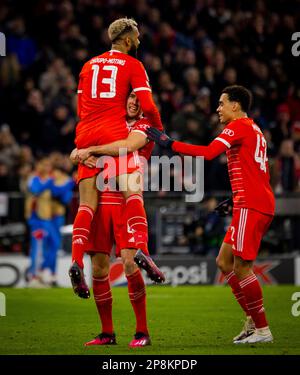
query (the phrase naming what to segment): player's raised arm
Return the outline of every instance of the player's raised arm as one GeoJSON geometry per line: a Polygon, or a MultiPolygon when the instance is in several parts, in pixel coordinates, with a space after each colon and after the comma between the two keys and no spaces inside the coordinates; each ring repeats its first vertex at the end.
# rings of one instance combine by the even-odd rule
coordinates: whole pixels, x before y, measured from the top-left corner
{"type": "Polygon", "coordinates": [[[152,95],[152,91],[149,82],[148,76],[145,69],[143,65],[139,60],[135,60],[133,69],[133,73],[131,79],[131,83],[133,90],[137,97],[141,105],[142,110],[144,114],[148,119],[153,127],[158,129],[163,130],[163,126],[161,120],[159,112],[154,102],[152,95]]]}
{"type": "Polygon", "coordinates": [[[154,102],[151,92],[143,91],[135,91],[136,94],[141,104],[142,109],[144,114],[149,120],[153,127],[154,127],[160,130],[163,130],[163,126],[162,124],[160,115],[158,110],[154,102]]]}

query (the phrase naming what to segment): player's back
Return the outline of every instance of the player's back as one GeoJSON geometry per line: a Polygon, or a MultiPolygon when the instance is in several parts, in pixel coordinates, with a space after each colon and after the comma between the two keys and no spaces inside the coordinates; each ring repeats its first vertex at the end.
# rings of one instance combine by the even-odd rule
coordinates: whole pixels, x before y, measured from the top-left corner
{"type": "Polygon", "coordinates": [[[111,50],[93,58],[85,64],[80,74],[80,80],[78,90],[78,114],[80,121],[77,126],[76,133],[77,136],[83,132],[93,129],[97,130],[106,143],[119,139],[127,138],[128,132],[126,126],[126,101],[131,87],[134,82],[133,74],[137,66],[140,70],[141,64],[137,59],[118,51],[111,50]]]}
{"type": "Polygon", "coordinates": [[[239,208],[251,208],[263,213],[273,215],[275,206],[274,195],[271,188],[269,180],[270,180],[267,155],[267,143],[259,127],[255,124],[253,120],[249,118],[241,118],[233,121],[225,127],[222,133],[218,138],[222,138],[226,142],[229,147],[227,151],[228,170],[233,194],[234,203],[234,207],[239,208]]]}

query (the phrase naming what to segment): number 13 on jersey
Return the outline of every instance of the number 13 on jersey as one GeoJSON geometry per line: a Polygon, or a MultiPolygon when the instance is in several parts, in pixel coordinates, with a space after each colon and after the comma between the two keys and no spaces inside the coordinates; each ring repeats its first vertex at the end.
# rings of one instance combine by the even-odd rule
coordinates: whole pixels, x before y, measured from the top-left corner
{"type": "Polygon", "coordinates": [[[93,98],[114,98],[116,95],[116,79],[118,70],[118,66],[108,65],[104,65],[102,69],[106,71],[110,71],[111,73],[110,78],[103,78],[101,82],[106,85],[108,85],[108,90],[110,91],[106,91],[100,92],[98,95],[97,90],[98,78],[100,67],[99,65],[95,64],[93,66],[92,64],[93,75],[92,79],[91,96],[93,98]]]}

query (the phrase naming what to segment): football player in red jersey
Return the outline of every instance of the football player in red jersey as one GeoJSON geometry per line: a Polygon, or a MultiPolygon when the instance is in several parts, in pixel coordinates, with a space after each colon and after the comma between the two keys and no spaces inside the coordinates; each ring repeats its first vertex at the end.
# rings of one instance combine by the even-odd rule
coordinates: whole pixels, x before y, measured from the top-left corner
{"type": "MultiPolygon", "coordinates": [[[[125,273],[128,283],[128,290],[130,299],[136,318],[136,332],[133,339],[130,343],[129,347],[138,347],[150,345],[150,338],[147,325],[146,312],[146,296],[145,285],[142,275],[135,262],[134,258],[139,247],[135,242],[130,230],[123,219],[123,215],[125,200],[120,192],[108,190],[99,194],[99,205],[94,217],[89,238],[89,251],[92,261],[94,298],[102,325],[102,332],[94,339],[88,342],[85,346],[96,345],[110,345],[116,343],[112,317],[112,297],[109,279],[110,254],[114,243],[116,244],[115,254],[122,259],[125,273]]],[[[125,148],[130,152],[135,152],[144,157],[144,161],[148,160],[153,150],[154,142],[147,142],[146,129],[151,126],[149,122],[142,114],[140,104],[135,93],[133,92],[128,96],[127,107],[127,123],[130,133],[126,139],[102,146],[92,146],[87,149],[83,149],[71,154],[72,161],[76,162],[78,154],[80,162],[92,168],[96,165],[97,158],[92,155],[119,155],[119,148],[125,148]]],[[[143,168],[139,171],[143,174],[143,168]]]]}
{"type": "MultiPolygon", "coordinates": [[[[76,135],[75,144],[78,149],[85,148],[94,145],[102,145],[127,138],[128,132],[126,125],[126,100],[131,89],[135,92],[141,104],[142,110],[153,126],[162,129],[160,115],[153,101],[147,74],[142,64],[135,57],[139,42],[139,34],[136,22],[132,19],[122,18],[115,21],[109,26],[108,34],[112,44],[111,50],[93,58],[84,65],[80,74],[78,93],[78,115],[80,120],[76,128],[76,135]]],[[[80,203],[73,227],[72,252],[72,263],[69,272],[74,292],[83,298],[89,298],[89,290],[84,278],[83,269],[83,255],[87,245],[90,228],[97,205],[98,199],[96,184],[96,176],[100,170],[93,168],[89,168],[83,164],[78,164],[78,173],[80,203]]],[[[128,164],[126,170],[119,168],[119,157],[115,158],[115,174],[118,183],[126,200],[125,213],[126,220],[131,227],[135,227],[134,234],[135,240],[140,246],[143,251],[147,243],[147,223],[143,203],[142,194],[140,190],[131,189],[128,183],[129,175],[137,170],[138,166],[133,155],[128,158],[128,164]]],[[[159,277],[153,269],[153,279],[159,282],[159,277]]]]}
{"type": "Polygon", "coordinates": [[[243,86],[234,85],[225,88],[220,97],[217,111],[221,123],[225,125],[224,129],[221,134],[217,137],[207,146],[196,146],[172,140],[164,133],[154,128],[147,130],[148,138],[155,141],[162,146],[172,148],[172,150],[186,155],[201,156],[209,160],[226,151],[228,168],[233,196],[233,215],[231,224],[226,234],[217,259],[217,265],[225,276],[237,300],[247,316],[244,328],[240,334],[233,339],[235,344],[244,343],[271,342],[273,338],[266,319],[261,287],[252,269],[253,263],[257,256],[261,240],[271,224],[274,215],[275,205],[274,195],[269,182],[269,174],[266,141],[259,127],[254,123],[253,119],[247,117],[247,113],[250,107],[252,97],[250,92],[243,86]]]}

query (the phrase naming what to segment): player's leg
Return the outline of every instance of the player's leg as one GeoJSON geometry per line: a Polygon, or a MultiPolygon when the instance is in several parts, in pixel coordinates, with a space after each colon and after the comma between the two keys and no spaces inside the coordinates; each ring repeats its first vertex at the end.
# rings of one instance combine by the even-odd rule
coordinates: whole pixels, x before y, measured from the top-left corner
{"type": "Polygon", "coordinates": [[[253,262],[256,258],[260,245],[261,240],[272,219],[269,215],[264,215],[256,211],[248,209],[242,209],[242,219],[243,225],[239,225],[239,230],[237,234],[238,240],[233,251],[234,257],[234,272],[238,279],[245,298],[247,308],[255,325],[255,330],[253,334],[244,339],[235,341],[235,343],[244,343],[269,342],[273,340],[266,317],[263,301],[262,289],[256,276],[253,271],[253,262]]]}
{"type": "Polygon", "coordinates": [[[137,266],[134,260],[136,249],[121,249],[121,257],[123,262],[125,274],[128,282],[128,291],[131,304],[133,308],[136,320],[136,332],[133,340],[129,344],[130,347],[139,347],[146,346],[151,344],[147,325],[146,306],[146,292],[144,280],[140,270],[137,266]]]}
{"type": "Polygon", "coordinates": [[[30,250],[29,254],[30,260],[30,266],[28,272],[28,277],[29,281],[28,286],[31,287],[42,287],[42,284],[38,276],[38,272],[41,267],[40,261],[43,253],[44,253],[43,249],[44,245],[44,232],[43,228],[35,224],[30,226],[30,250]]]}
{"type": "MultiPolygon", "coordinates": [[[[217,265],[225,277],[227,281],[227,283],[231,286],[232,292],[246,315],[246,317],[250,317],[250,315],[247,308],[245,299],[241,288],[239,284],[239,280],[235,274],[233,268],[234,270],[234,257],[232,253],[232,245],[224,241],[221,246],[220,251],[216,260],[217,265]]],[[[225,236],[226,241],[227,236],[225,236]]],[[[253,327],[252,330],[253,332],[253,327]]]]}
{"type": "Polygon", "coordinates": [[[76,262],[80,268],[83,268],[83,257],[86,247],[88,243],[88,239],[91,225],[98,202],[98,192],[96,186],[96,176],[91,177],[83,179],[79,182],[79,199],[80,199],[78,211],[74,221],[73,227],[72,250],[72,261],[76,262]]]}
{"type": "Polygon", "coordinates": [[[109,255],[102,253],[96,253],[91,255],[92,267],[93,287],[93,291],[95,303],[97,308],[101,324],[102,329],[100,334],[94,339],[90,341],[85,344],[86,346],[95,345],[107,345],[116,344],[116,341],[113,327],[112,312],[112,296],[110,284],[109,279],[109,255]]]}
{"type": "Polygon", "coordinates": [[[79,183],[79,190],[80,202],[77,214],[73,226],[72,249],[72,264],[69,270],[69,274],[72,284],[74,292],[81,298],[90,298],[90,293],[84,277],[83,268],[83,257],[89,243],[89,237],[91,228],[91,224],[98,204],[98,192],[96,186],[96,175],[88,178],[82,179],[79,183]]]}
{"type": "Polygon", "coordinates": [[[239,284],[239,281],[235,274],[233,270],[234,264],[234,257],[233,252],[237,247],[237,245],[239,238],[238,234],[239,232],[241,216],[241,209],[233,209],[233,215],[231,223],[226,233],[220,253],[217,259],[217,264],[223,273],[229,285],[231,286],[233,294],[243,310],[245,312],[246,318],[244,325],[240,333],[233,338],[233,341],[243,339],[247,337],[253,333],[255,328],[254,323],[249,312],[247,308],[246,301],[241,288],[239,284]]]}
{"type": "Polygon", "coordinates": [[[246,343],[265,342],[269,342],[273,340],[268,324],[263,303],[263,299],[262,290],[258,280],[252,269],[253,263],[252,261],[243,260],[243,259],[235,255],[234,262],[234,271],[237,277],[240,281],[240,285],[243,292],[248,310],[250,314],[255,325],[255,332],[251,335],[243,339],[235,340],[235,343],[246,343]]]}
{"type": "Polygon", "coordinates": [[[148,243],[148,224],[144,204],[141,183],[141,174],[138,172],[134,172],[130,174],[124,174],[117,177],[117,181],[120,189],[121,190],[126,201],[124,208],[124,218],[126,223],[128,234],[132,235],[132,238],[139,250],[137,252],[135,258],[136,263],[142,268],[145,269],[150,279],[160,283],[165,281],[165,277],[156,265],[149,255],[147,243],[148,243]]]}
{"type": "Polygon", "coordinates": [[[117,177],[117,181],[120,189],[126,201],[126,203],[124,207],[125,217],[129,233],[131,232],[134,238],[135,242],[139,247],[142,250],[148,255],[148,250],[147,246],[148,240],[148,226],[146,214],[144,207],[144,204],[141,183],[141,176],[139,172],[134,172],[130,174],[124,174],[117,177]]]}
{"type": "Polygon", "coordinates": [[[57,262],[57,253],[61,246],[61,242],[62,236],[61,238],[60,228],[63,226],[64,222],[64,216],[57,216],[52,219],[49,230],[49,239],[48,243],[49,249],[48,268],[50,269],[51,274],[50,285],[53,286],[57,286],[56,272],[57,262]]]}

